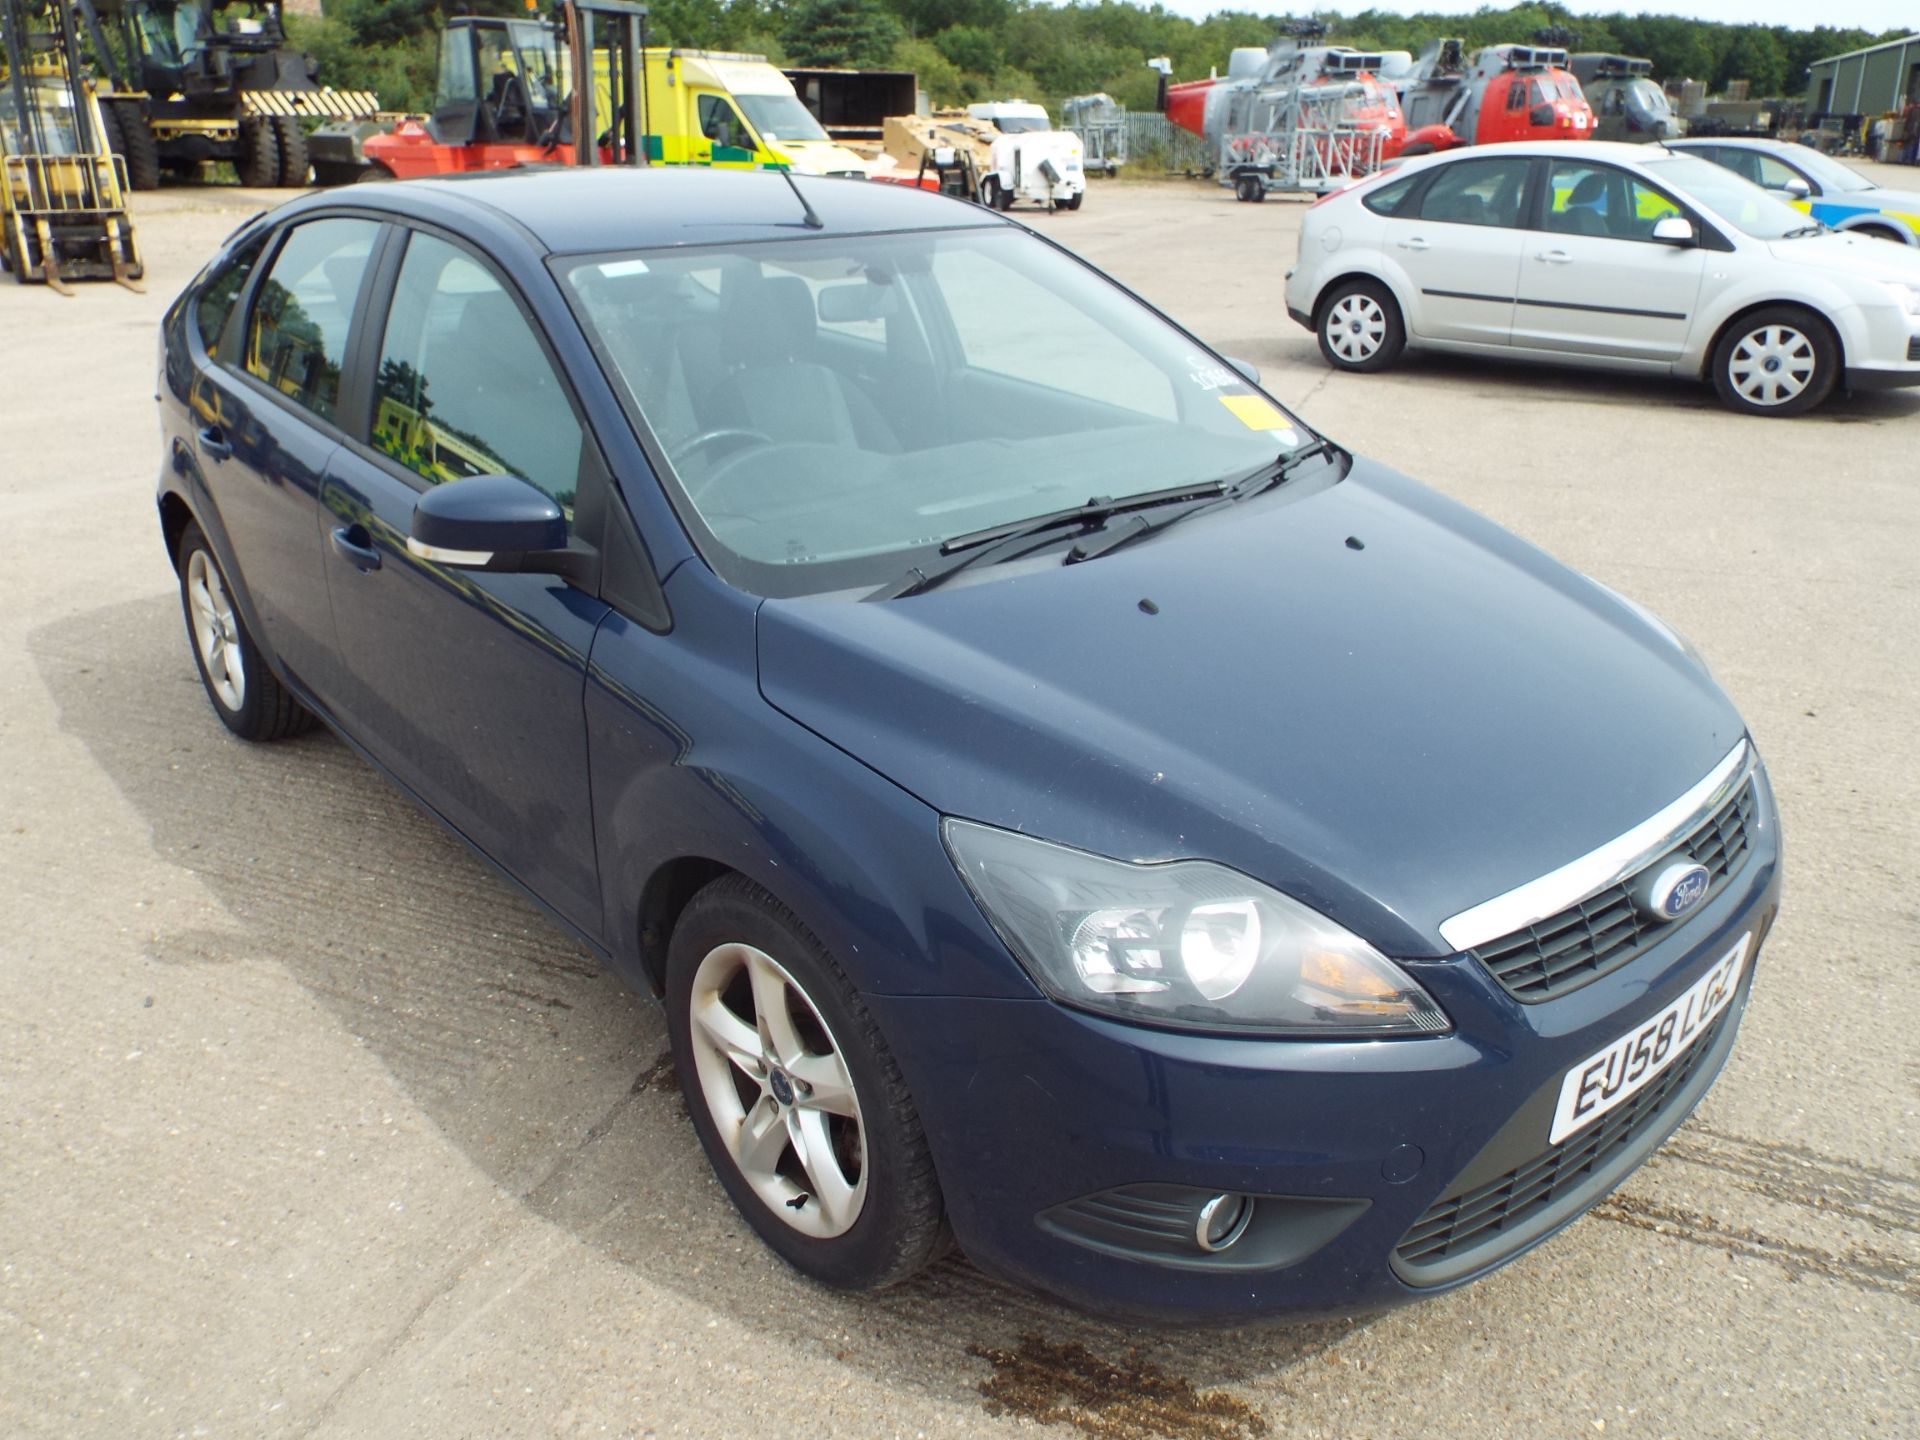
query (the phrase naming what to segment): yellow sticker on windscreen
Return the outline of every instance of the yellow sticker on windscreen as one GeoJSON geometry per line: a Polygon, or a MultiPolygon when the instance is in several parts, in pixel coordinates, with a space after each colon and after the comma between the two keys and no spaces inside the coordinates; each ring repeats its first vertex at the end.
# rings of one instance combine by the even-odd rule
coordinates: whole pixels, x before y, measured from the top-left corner
{"type": "Polygon", "coordinates": [[[1250,429],[1267,430],[1287,428],[1288,422],[1285,416],[1272,404],[1262,396],[1249,394],[1219,396],[1221,403],[1250,429]]]}

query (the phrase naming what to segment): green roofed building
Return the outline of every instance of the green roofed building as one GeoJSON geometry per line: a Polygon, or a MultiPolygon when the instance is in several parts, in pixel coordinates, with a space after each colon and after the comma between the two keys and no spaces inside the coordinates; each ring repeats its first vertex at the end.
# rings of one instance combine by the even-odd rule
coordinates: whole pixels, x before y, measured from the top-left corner
{"type": "Polygon", "coordinates": [[[1811,114],[1874,115],[1899,110],[1910,101],[1920,102],[1920,34],[1913,35],[1816,61],[1809,68],[1807,104],[1811,114]]]}

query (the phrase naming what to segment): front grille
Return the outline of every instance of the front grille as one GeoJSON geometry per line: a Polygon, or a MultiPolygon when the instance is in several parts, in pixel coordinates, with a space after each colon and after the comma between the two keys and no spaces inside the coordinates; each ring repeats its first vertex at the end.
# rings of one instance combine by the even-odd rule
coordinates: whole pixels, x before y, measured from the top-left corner
{"type": "Polygon", "coordinates": [[[1912,361],[1920,361],[1920,334],[1909,339],[1907,350],[1907,360],[1912,361]]]}
{"type": "Polygon", "coordinates": [[[1495,1249],[1515,1227],[1543,1213],[1619,1151],[1660,1123],[1669,1106],[1704,1064],[1739,1007],[1726,1010],[1687,1052],[1649,1085],[1589,1127],[1525,1163],[1484,1184],[1443,1198],[1425,1211],[1396,1246],[1398,1265],[1417,1283],[1417,1272],[1483,1249],[1495,1249]]]}
{"type": "Polygon", "coordinates": [[[1471,952],[1514,998],[1529,1004],[1563,996],[1630,962],[1660,940],[1672,923],[1647,917],[1633,901],[1631,890],[1638,877],[1676,857],[1689,857],[1709,870],[1709,898],[1739,871],[1747,858],[1755,801],[1750,779],[1677,845],[1629,878],[1534,924],[1484,944],[1471,952]]]}

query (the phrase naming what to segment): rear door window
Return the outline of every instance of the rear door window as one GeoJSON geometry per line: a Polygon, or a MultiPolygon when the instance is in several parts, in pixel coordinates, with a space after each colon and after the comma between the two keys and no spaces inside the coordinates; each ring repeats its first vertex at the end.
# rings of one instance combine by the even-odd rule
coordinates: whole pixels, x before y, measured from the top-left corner
{"type": "Polygon", "coordinates": [[[1419,178],[1417,174],[1370,190],[1361,197],[1364,206],[1375,213],[1390,216],[1400,215],[1404,204],[1419,178]]]}
{"type": "Polygon", "coordinates": [[[257,293],[249,319],[246,350],[246,370],[322,420],[334,420],[350,323],[379,228],[378,222],[355,218],[326,218],[294,226],[275,258],[257,293]]]}
{"type": "Polygon", "coordinates": [[[1509,227],[1517,225],[1531,161],[1525,157],[1476,159],[1452,163],[1437,171],[1420,202],[1420,219],[1439,222],[1509,227]]]}

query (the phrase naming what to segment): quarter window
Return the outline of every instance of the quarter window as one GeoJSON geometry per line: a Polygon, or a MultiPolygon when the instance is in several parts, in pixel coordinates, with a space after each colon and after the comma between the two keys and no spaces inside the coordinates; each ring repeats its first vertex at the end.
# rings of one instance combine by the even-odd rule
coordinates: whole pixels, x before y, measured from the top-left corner
{"type": "Polygon", "coordinates": [[[244,245],[225,260],[202,287],[194,312],[195,327],[209,356],[217,356],[219,341],[230,314],[263,248],[263,235],[244,245]]]}
{"type": "Polygon", "coordinates": [[[1400,214],[1401,209],[1418,178],[1417,174],[1370,190],[1361,197],[1364,206],[1375,213],[1392,216],[1400,214]]]}
{"type": "Polygon", "coordinates": [[[1424,194],[1419,215],[1424,220],[1488,226],[1517,226],[1530,161],[1524,158],[1488,159],[1455,162],[1438,171],[1424,194]]]}
{"type": "Polygon", "coordinates": [[[470,253],[432,236],[416,234],[409,240],[384,334],[374,388],[373,446],[432,484],[490,472],[526,478],[571,512],[577,486],[584,439],[582,427],[532,328],[507,290],[470,253]]]}
{"type": "Polygon", "coordinates": [[[349,325],[379,226],[374,221],[341,218],[312,221],[295,227],[275,258],[257,296],[249,319],[246,370],[324,420],[334,419],[349,325]]]}

